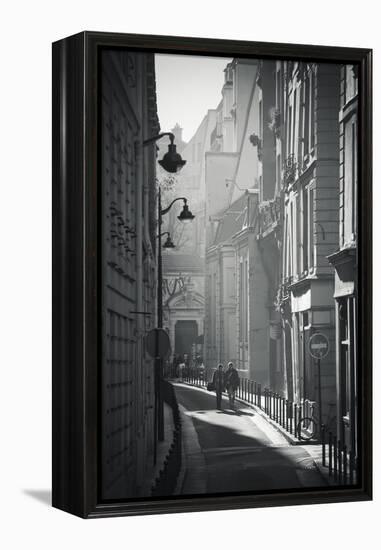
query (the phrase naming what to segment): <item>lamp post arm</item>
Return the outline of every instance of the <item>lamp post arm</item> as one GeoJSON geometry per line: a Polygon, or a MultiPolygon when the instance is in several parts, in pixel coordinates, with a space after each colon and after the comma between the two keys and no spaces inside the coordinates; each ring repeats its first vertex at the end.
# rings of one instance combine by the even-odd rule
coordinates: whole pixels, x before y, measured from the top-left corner
{"type": "Polygon", "coordinates": [[[170,138],[171,143],[172,145],[175,138],[174,134],[171,132],[164,132],[152,137],[147,139],[143,141],[143,146],[149,145],[149,144],[154,142],[160,139],[165,136],[169,136],[170,138]]]}
{"type": "Polygon", "coordinates": [[[187,199],[184,197],[179,197],[175,199],[169,204],[169,206],[161,210],[161,214],[162,216],[168,213],[173,205],[176,201],[183,200],[186,205],[187,203],[187,199]]]}

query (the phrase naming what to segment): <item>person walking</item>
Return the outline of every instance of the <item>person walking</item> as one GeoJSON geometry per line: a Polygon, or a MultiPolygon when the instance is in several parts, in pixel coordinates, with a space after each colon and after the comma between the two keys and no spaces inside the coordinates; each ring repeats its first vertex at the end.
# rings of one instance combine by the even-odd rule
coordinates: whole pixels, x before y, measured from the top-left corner
{"type": "Polygon", "coordinates": [[[238,372],[235,368],[232,362],[228,362],[228,368],[225,375],[225,385],[228,393],[229,399],[229,405],[231,409],[235,410],[235,396],[237,389],[239,385],[239,377],[238,372]]]}
{"type": "Polygon", "coordinates": [[[219,364],[213,375],[213,385],[216,393],[217,409],[221,410],[222,408],[222,393],[225,389],[225,375],[223,369],[223,365],[219,364]]]}

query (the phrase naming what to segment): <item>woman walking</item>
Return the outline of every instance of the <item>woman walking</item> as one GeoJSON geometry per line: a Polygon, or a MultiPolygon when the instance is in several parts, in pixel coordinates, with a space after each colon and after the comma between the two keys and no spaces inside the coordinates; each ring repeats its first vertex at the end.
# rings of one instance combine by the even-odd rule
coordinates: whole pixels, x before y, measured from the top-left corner
{"type": "Polygon", "coordinates": [[[213,385],[216,393],[217,409],[221,410],[222,408],[222,393],[225,389],[225,375],[223,369],[223,365],[219,364],[213,375],[213,385]]]}
{"type": "Polygon", "coordinates": [[[228,393],[229,399],[229,405],[231,409],[235,410],[235,396],[237,389],[239,385],[239,378],[238,371],[234,367],[233,362],[228,362],[228,368],[226,372],[226,388],[228,393]]]}

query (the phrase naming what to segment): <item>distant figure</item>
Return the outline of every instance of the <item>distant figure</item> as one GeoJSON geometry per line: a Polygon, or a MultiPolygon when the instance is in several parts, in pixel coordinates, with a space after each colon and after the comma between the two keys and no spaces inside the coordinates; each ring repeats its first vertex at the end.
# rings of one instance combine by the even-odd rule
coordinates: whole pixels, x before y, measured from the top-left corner
{"type": "Polygon", "coordinates": [[[239,386],[239,378],[238,371],[234,367],[233,362],[228,362],[228,368],[225,374],[225,383],[229,398],[229,405],[231,409],[235,410],[235,396],[237,389],[239,386]]]}
{"type": "Polygon", "coordinates": [[[202,356],[198,355],[196,357],[196,363],[197,373],[200,379],[203,380],[205,379],[205,366],[203,363],[203,361],[202,356]]]}
{"type": "Polygon", "coordinates": [[[177,357],[177,363],[178,375],[181,380],[183,380],[185,376],[185,364],[184,362],[183,357],[180,353],[177,357]]]}
{"type": "Polygon", "coordinates": [[[185,376],[188,377],[189,377],[190,373],[190,358],[188,353],[184,353],[183,358],[183,362],[185,365],[184,369],[185,371],[185,376]]]}
{"type": "Polygon", "coordinates": [[[225,389],[225,377],[222,364],[219,364],[213,375],[213,384],[216,394],[217,409],[220,410],[222,409],[222,393],[225,389]]]}
{"type": "Polygon", "coordinates": [[[179,366],[181,362],[181,357],[179,354],[175,354],[173,358],[173,377],[175,378],[179,378],[179,366]]]}

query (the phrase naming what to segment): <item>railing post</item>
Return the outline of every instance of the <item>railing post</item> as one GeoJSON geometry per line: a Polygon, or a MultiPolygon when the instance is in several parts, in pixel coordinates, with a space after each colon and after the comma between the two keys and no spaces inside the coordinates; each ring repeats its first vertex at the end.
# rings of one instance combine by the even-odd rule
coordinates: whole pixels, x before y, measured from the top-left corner
{"type": "Polygon", "coordinates": [[[274,411],[274,419],[276,423],[278,420],[278,394],[276,393],[274,393],[274,406],[275,404],[274,411]]]}
{"type": "Polygon", "coordinates": [[[337,467],[338,463],[337,458],[337,436],[334,436],[333,441],[333,465],[334,475],[335,481],[337,478],[337,467]]]}
{"type": "Polygon", "coordinates": [[[338,468],[339,482],[343,481],[342,480],[342,447],[341,442],[339,439],[337,443],[338,457],[338,468]]]}
{"type": "Polygon", "coordinates": [[[297,431],[297,405],[298,404],[294,403],[294,435],[296,437],[298,436],[297,431]]]}
{"type": "Polygon", "coordinates": [[[328,464],[329,476],[333,475],[332,474],[332,432],[329,432],[329,437],[328,442],[329,440],[328,446],[329,444],[328,451],[329,451],[328,464]]]}
{"type": "Polygon", "coordinates": [[[354,464],[353,453],[351,450],[349,453],[349,483],[352,484],[353,484],[354,478],[354,464]]]}
{"type": "MultiPolygon", "coordinates": [[[[302,415],[302,408],[299,404],[297,411],[298,411],[298,422],[299,424],[301,417],[302,419],[301,413],[302,415]]],[[[302,439],[300,437],[300,430],[297,434],[298,439],[302,439]]]]}
{"type": "Polygon", "coordinates": [[[290,416],[290,402],[289,404],[288,399],[286,399],[286,430],[289,431],[289,424],[288,420],[290,416]]]}
{"type": "Polygon", "coordinates": [[[347,448],[345,444],[343,447],[343,481],[345,485],[347,482],[347,448]]]}
{"type": "Polygon", "coordinates": [[[261,394],[261,384],[258,384],[258,394],[259,400],[258,405],[260,409],[262,409],[261,394]]]}
{"type": "Polygon", "coordinates": [[[321,430],[321,435],[322,453],[322,463],[324,467],[326,464],[326,451],[325,432],[325,427],[326,426],[322,425],[321,430]]]}

